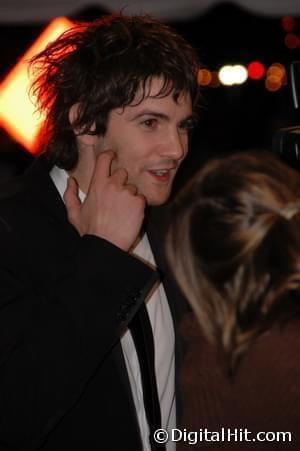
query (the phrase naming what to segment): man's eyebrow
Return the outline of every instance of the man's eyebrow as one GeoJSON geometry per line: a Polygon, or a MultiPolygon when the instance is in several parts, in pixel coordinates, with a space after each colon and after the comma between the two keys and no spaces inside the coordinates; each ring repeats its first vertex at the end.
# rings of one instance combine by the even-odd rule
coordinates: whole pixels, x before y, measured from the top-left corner
{"type": "Polygon", "coordinates": [[[193,113],[189,115],[184,118],[180,121],[181,123],[186,122],[190,122],[188,121],[195,123],[197,123],[198,119],[197,115],[193,113]]]}
{"type": "MultiPolygon", "coordinates": [[[[129,121],[133,121],[147,115],[152,116],[169,122],[170,118],[167,114],[155,111],[155,110],[146,109],[141,111],[135,115],[129,121]]],[[[185,121],[190,121],[197,122],[197,117],[196,115],[192,113],[183,118],[178,122],[180,123],[187,122],[185,121]]]]}
{"type": "Polygon", "coordinates": [[[132,121],[133,121],[142,117],[146,115],[155,116],[153,117],[159,118],[165,120],[170,120],[170,118],[167,114],[155,111],[155,110],[146,109],[139,112],[130,119],[132,121]]]}

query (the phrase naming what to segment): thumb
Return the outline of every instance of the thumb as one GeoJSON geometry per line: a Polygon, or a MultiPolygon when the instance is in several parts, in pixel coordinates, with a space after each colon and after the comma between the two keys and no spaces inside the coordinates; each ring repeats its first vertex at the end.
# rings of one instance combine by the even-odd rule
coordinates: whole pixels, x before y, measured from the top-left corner
{"type": "Polygon", "coordinates": [[[79,213],[81,208],[81,202],[78,195],[78,186],[76,181],[73,177],[69,177],[67,183],[67,187],[65,192],[64,193],[63,198],[66,206],[68,217],[68,218],[73,225],[79,213]]]}

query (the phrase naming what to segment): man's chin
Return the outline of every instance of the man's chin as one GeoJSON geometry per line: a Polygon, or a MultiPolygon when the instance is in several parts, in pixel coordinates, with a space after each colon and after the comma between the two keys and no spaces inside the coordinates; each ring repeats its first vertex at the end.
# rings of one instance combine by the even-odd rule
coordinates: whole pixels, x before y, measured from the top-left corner
{"type": "Polygon", "coordinates": [[[170,196],[170,193],[169,193],[165,195],[156,196],[152,196],[146,197],[146,201],[148,206],[159,206],[165,204],[168,200],[170,196]]]}

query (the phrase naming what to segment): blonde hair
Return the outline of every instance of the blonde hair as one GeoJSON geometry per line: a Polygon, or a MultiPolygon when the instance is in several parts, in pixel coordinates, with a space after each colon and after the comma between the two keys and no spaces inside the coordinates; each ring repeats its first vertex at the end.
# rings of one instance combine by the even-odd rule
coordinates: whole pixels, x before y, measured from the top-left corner
{"type": "Polygon", "coordinates": [[[300,289],[300,175],[271,155],[252,153],[237,154],[209,162],[199,171],[179,194],[173,203],[167,243],[167,257],[177,280],[193,309],[204,333],[210,341],[220,340],[233,366],[259,332],[275,305],[290,290],[300,289]]]}

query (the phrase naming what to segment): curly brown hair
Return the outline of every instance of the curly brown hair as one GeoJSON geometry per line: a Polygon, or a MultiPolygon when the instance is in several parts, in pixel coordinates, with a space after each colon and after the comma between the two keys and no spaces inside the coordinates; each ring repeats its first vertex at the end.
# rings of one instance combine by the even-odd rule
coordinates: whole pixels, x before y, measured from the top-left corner
{"type": "Polygon", "coordinates": [[[47,114],[41,134],[39,147],[41,152],[46,152],[52,162],[67,170],[73,169],[78,161],[78,151],[72,126],[84,134],[105,135],[108,116],[112,109],[123,107],[132,103],[138,90],[142,91],[140,102],[147,96],[147,86],[153,77],[162,77],[164,82],[161,90],[156,96],[165,96],[172,93],[175,102],[181,92],[187,92],[191,95],[193,106],[197,104],[199,91],[197,81],[197,76],[199,65],[197,54],[189,44],[169,27],[147,16],[125,16],[117,14],[103,17],[91,23],[79,23],[64,33],[30,61],[34,79],[31,89],[32,94],[36,96],[39,109],[47,114]],[[69,119],[70,108],[76,103],[79,107],[77,120],[71,126],[69,119]]]}

